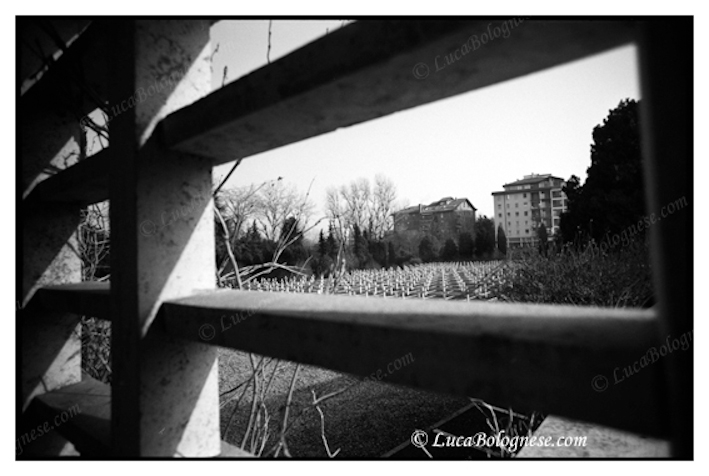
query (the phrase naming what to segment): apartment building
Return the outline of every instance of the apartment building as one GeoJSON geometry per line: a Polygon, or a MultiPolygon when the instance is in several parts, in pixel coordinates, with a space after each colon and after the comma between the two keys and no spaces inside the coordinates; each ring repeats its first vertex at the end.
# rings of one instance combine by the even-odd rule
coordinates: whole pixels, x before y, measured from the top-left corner
{"type": "Polygon", "coordinates": [[[567,208],[568,202],[562,188],[565,183],[563,179],[549,174],[533,174],[525,175],[522,179],[503,185],[503,191],[493,192],[494,208],[495,233],[497,238],[498,228],[501,224],[509,246],[533,245],[537,243],[537,229],[544,223],[550,239],[559,232],[560,216],[567,208]]]}
{"type": "Polygon", "coordinates": [[[421,232],[435,236],[439,240],[444,241],[448,238],[452,238],[457,241],[460,233],[467,232],[474,236],[475,215],[476,209],[467,198],[446,197],[427,205],[422,204],[406,208],[392,214],[394,222],[394,231],[398,233],[413,232],[421,232]]]}

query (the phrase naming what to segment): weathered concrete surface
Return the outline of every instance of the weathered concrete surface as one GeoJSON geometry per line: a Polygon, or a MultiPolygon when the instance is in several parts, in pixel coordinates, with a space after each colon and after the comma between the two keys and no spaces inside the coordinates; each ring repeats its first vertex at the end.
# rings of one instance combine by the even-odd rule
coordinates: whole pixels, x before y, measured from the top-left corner
{"type": "Polygon", "coordinates": [[[113,438],[113,445],[120,455],[209,457],[220,455],[218,380],[215,348],[203,344],[180,341],[166,337],[153,322],[162,300],[191,295],[196,289],[214,289],[215,283],[213,209],[211,190],[211,162],[206,159],[167,151],[152,133],[155,125],[166,115],[208,94],[211,88],[209,22],[188,20],[142,20],[125,26],[126,49],[136,54],[124,56],[122,67],[117,67],[111,122],[114,126],[111,146],[119,149],[118,160],[113,163],[111,183],[113,349],[121,358],[114,359],[113,438]]]}
{"type": "Polygon", "coordinates": [[[670,445],[668,441],[652,438],[597,425],[576,421],[549,415],[533,434],[538,437],[551,437],[551,442],[556,445],[559,438],[574,437],[586,437],[586,446],[557,446],[553,447],[533,446],[526,446],[518,453],[517,458],[670,458],[670,445]]]}
{"type": "Polygon", "coordinates": [[[165,303],[162,308],[167,332],[172,336],[255,353],[367,377],[402,356],[412,354],[416,361],[390,374],[389,382],[455,395],[476,397],[521,412],[536,411],[617,426],[628,430],[656,435],[668,434],[661,402],[653,390],[662,384],[661,368],[653,366],[634,376],[633,385],[614,385],[604,391],[593,390],[594,376],[604,375],[618,363],[632,361],[656,343],[657,329],[653,311],[552,305],[393,299],[367,299],[360,296],[348,296],[219,290],[165,303]]]}
{"type": "Polygon", "coordinates": [[[360,21],[337,30],[276,61],[220,89],[203,100],[168,117],[161,126],[167,144],[179,150],[211,157],[218,163],[228,162],[393,113],[552,67],[631,42],[635,31],[633,22],[600,22],[517,20],[508,38],[488,42],[484,47],[476,43],[478,37],[503,23],[486,20],[440,21],[406,19],[398,21],[360,21]]]}
{"type": "MultiPolygon", "coordinates": [[[[39,287],[81,281],[81,263],[77,251],[76,229],[79,223],[79,208],[72,204],[32,204],[26,199],[35,186],[58,170],[74,165],[79,158],[79,126],[72,114],[56,106],[55,102],[37,99],[28,101],[23,98],[19,109],[20,153],[20,174],[23,200],[21,214],[22,239],[21,243],[22,269],[21,287],[17,293],[18,308],[28,304],[39,287]]],[[[35,396],[78,382],[81,378],[81,342],[78,316],[73,314],[33,312],[17,309],[17,320],[21,346],[21,363],[20,374],[22,399],[17,408],[24,411],[35,396]]],[[[58,455],[69,449],[67,442],[59,439],[44,449],[46,455],[58,455]]]]}

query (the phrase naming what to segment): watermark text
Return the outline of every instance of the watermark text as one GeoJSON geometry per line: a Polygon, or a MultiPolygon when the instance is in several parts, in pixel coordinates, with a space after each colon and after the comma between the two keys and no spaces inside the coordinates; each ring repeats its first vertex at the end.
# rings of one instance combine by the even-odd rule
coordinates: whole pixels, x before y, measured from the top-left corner
{"type": "Polygon", "coordinates": [[[77,404],[64,411],[54,417],[53,422],[47,421],[26,432],[16,439],[16,456],[20,456],[28,445],[39,438],[59,427],[75,416],[81,413],[81,410],[78,404],[77,404]]]}

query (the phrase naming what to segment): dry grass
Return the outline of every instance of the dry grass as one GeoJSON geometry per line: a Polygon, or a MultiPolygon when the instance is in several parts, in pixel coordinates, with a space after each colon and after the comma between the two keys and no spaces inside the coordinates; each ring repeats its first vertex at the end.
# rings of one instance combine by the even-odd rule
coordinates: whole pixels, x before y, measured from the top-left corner
{"type": "Polygon", "coordinates": [[[647,307],[653,304],[653,292],[648,247],[643,241],[637,241],[611,253],[602,253],[596,248],[588,248],[581,253],[568,249],[548,257],[541,257],[535,249],[517,250],[516,257],[510,264],[507,279],[501,281],[495,292],[498,298],[505,301],[614,307],[647,307]]]}
{"type": "MultiPolygon", "coordinates": [[[[314,391],[317,397],[348,387],[347,391],[324,402],[320,407],[324,415],[325,433],[331,452],[338,450],[337,458],[377,458],[410,437],[415,429],[429,426],[468,404],[469,399],[436,394],[383,383],[362,382],[356,377],[311,366],[301,366],[293,396],[289,420],[291,425],[286,436],[291,455],[298,458],[328,458],[321,436],[321,417],[312,405],[314,391]]],[[[279,367],[266,400],[266,405],[276,427],[267,441],[264,456],[271,456],[277,441],[288,388],[295,364],[284,361],[279,367]]],[[[242,382],[251,374],[251,365],[247,353],[220,349],[220,388],[222,393],[242,382]]],[[[247,391],[231,425],[227,430],[226,425],[235,406],[234,400],[222,395],[222,437],[231,444],[240,445],[249,417],[251,406],[250,391],[247,391]]]]}

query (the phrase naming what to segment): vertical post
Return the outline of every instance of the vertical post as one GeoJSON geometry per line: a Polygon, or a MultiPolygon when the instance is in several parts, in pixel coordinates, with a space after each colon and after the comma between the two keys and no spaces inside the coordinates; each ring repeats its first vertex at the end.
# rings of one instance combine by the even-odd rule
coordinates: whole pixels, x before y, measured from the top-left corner
{"type": "Polygon", "coordinates": [[[215,347],[170,339],[154,323],[161,301],[215,288],[214,237],[211,164],[208,160],[166,150],[152,132],[160,119],[209,93],[211,86],[209,23],[205,21],[140,21],[115,24],[115,66],[111,105],[111,147],[116,150],[111,176],[112,265],[113,357],[112,435],[114,447],[120,456],[217,456],[220,451],[218,385],[215,347]]]}
{"type": "MultiPolygon", "coordinates": [[[[692,48],[693,25],[691,18],[666,21],[649,21],[644,26],[640,47],[642,91],[641,122],[648,213],[656,215],[656,220],[650,228],[651,247],[654,281],[662,332],[661,338],[663,343],[691,335],[693,327],[692,304],[692,187],[691,183],[692,163],[692,48]],[[661,216],[662,207],[673,207],[685,199],[685,206],[671,214],[661,216]]],[[[692,459],[693,455],[693,346],[687,350],[673,351],[662,358],[667,378],[673,453],[675,457],[692,459]]]]}
{"type": "Polygon", "coordinates": [[[21,217],[22,241],[22,281],[17,294],[18,330],[21,335],[21,385],[18,391],[18,415],[26,409],[33,397],[81,381],[81,344],[79,318],[76,314],[39,312],[24,309],[40,286],[81,282],[81,262],[77,252],[76,232],[80,217],[79,207],[69,204],[36,203],[30,198],[30,192],[37,183],[47,177],[46,171],[55,167],[62,168],[71,165],[77,160],[79,148],[78,141],[79,125],[69,111],[58,110],[51,103],[28,92],[29,97],[22,97],[20,124],[21,186],[23,198],[21,217]]]}

